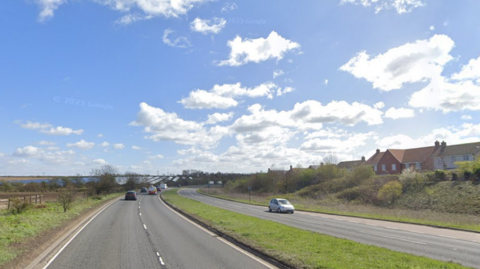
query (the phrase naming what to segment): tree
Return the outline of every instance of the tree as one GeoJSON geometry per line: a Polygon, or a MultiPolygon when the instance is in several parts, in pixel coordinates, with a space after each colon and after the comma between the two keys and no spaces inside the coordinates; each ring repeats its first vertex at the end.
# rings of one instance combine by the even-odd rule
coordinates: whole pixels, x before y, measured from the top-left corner
{"type": "Polygon", "coordinates": [[[114,189],[117,185],[117,183],[115,177],[118,173],[118,171],[114,166],[110,165],[105,165],[100,168],[96,169],[92,169],[91,173],[94,178],[95,178],[93,184],[94,190],[96,195],[98,195],[102,193],[108,193],[114,190],[114,189]]]}
{"type": "Polygon", "coordinates": [[[59,189],[59,193],[57,199],[58,201],[62,206],[65,212],[70,208],[71,204],[75,201],[75,197],[76,193],[75,188],[72,186],[70,185],[65,188],[59,189]]]}
{"type": "Polygon", "coordinates": [[[331,164],[336,165],[338,162],[338,158],[334,153],[330,152],[326,154],[323,158],[323,162],[328,165],[331,164]]]}
{"type": "Polygon", "coordinates": [[[126,191],[135,189],[140,182],[138,175],[138,174],[131,172],[126,172],[125,175],[126,178],[127,176],[126,184],[125,182],[124,188],[126,191]]]}

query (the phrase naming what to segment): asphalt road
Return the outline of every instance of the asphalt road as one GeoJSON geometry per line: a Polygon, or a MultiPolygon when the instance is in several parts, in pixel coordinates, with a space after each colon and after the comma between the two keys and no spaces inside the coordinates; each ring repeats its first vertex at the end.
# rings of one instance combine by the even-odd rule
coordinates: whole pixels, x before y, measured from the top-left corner
{"type": "Polygon", "coordinates": [[[138,201],[129,201],[119,200],[107,208],[87,225],[53,261],[47,268],[53,269],[76,268],[103,268],[107,269],[130,268],[227,268],[267,268],[268,264],[257,260],[229,245],[213,235],[206,232],[171,210],[159,200],[158,196],[138,194],[138,201]]]}
{"type": "Polygon", "coordinates": [[[358,242],[422,256],[445,261],[453,261],[469,267],[480,268],[480,234],[452,231],[452,230],[413,225],[400,224],[384,221],[370,221],[357,218],[342,218],[312,213],[295,211],[295,214],[289,214],[269,213],[266,205],[262,207],[223,200],[199,194],[193,189],[183,189],[179,193],[184,196],[211,205],[247,215],[274,221],[291,226],[351,240],[358,242]]]}

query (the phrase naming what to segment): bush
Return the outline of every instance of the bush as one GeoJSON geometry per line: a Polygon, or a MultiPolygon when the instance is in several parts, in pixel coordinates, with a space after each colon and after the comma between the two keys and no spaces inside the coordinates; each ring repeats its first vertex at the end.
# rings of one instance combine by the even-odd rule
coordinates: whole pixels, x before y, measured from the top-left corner
{"type": "Polygon", "coordinates": [[[446,175],[444,171],[442,170],[437,170],[434,172],[435,178],[438,181],[445,181],[446,179],[446,175]]]}
{"type": "Polygon", "coordinates": [[[380,189],[377,196],[379,200],[383,201],[385,204],[389,204],[393,203],[396,199],[400,197],[402,193],[402,184],[397,181],[390,181],[380,188],[380,189]]]}
{"type": "Polygon", "coordinates": [[[418,173],[415,169],[411,168],[402,171],[401,175],[399,176],[399,180],[401,184],[403,187],[404,191],[406,190],[419,191],[423,189],[427,181],[427,178],[425,174],[418,173]]]}
{"type": "Polygon", "coordinates": [[[11,212],[14,214],[20,214],[26,210],[30,207],[30,203],[27,201],[23,201],[17,197],[15,198],[11,198],[10,200],[11,212]]]}

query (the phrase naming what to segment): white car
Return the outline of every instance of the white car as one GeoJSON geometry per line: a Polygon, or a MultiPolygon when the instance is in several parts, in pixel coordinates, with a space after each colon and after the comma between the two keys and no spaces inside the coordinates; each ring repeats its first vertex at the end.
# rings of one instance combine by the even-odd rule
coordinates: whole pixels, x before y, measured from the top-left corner
{"type": "Polygon", "coordinates": [[[295,209],[294,207],[288,200],[280,198],[275,198],[270,201],[269,206],[268,208],[269,212],[275,211],[279,213],[284,212],[292,213],[293,214],[295,209]]]}

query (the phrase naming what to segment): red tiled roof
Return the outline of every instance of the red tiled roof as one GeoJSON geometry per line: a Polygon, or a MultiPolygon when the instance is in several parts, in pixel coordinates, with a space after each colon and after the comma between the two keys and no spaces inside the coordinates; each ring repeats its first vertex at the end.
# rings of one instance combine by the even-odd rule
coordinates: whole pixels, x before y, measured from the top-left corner
{"type": "Polygon", "coordinates": [[[386,152],[377,152],[365,162],[364,161],[364,165],[377,165],[385,153],[386,152]]]}
{"type": "Polygon", "coordinates": [[[346,161],[338,163],[337,166],[339,168],[347,168],[345,169],[353,168],[359,166],[363,164],[363,161],[361,160],[355,160],[351,161],[346,161]]]}
{"type": "Polygon", "coordinates": [[[398,149],[388,149],[387,151],[391,152],[392,154],[399,162],[404,163],[408,163],[423,162],[430,158],[435,151],[437,149],[433,146],[429,147],[415,148],[402,150],[398,149]]]}

